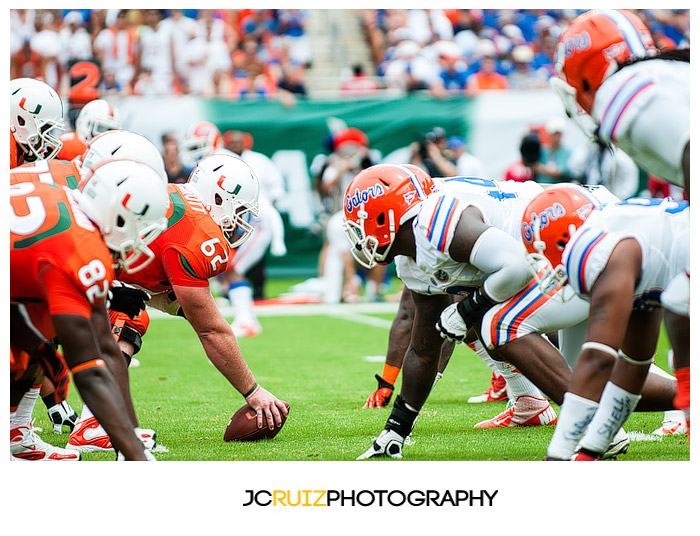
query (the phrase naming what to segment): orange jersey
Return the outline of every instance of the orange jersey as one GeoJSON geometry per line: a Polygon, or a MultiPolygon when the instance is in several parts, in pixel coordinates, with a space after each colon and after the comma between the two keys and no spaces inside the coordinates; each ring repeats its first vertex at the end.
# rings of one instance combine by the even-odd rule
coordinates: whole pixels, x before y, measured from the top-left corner
{"type": "Polygon", "coordinates": [[[10,138],[10,169],[11,169],[20,165],[23,164],[24,160],[20,153],[19,148],[13,134],[11,131],[10,138]]]}
{"type": "Polygon", "coordinates": [[[25,164],[17,168],[11,170],[10,177],[10,184],[14,184],[28,182],[40,182],[56,186],[66,186],[72,189],[76,189],[81,179],[81,177],[78,167],[72,162],[55,159],[49,160],[39,160],[35,162],[25,164]]]}
{"type": "Polygon", "coordinates": [[[171,203],[167,213],[168,221],[168,228],[149,246],[155,255],[155,259],[143,269],[133,274],[122,274],[119,281],[138,285],[153,293],[169,290],[175,285],[194,287],[208,287],[208,279],[225,271],[229,258],[229,247],[220,228],[212,219],[206,209],[195,195],[188,192],[187,185],[169,184],[168,189],[171,203]]]}
{"type": "Polygon", "coordinates": [[[48,340],[55,336],[50,317],[56,314],[72,314],[90,318],[92,306],[105,302],[114,274],[112,257],[97,228],[77,206],[68,188],[52,186],[38,182],[28,182],[10,185],[10,294],[12,302],[25,304],[33,323],[48,340]]]}
{"type": "Polygon", "coordinates": [[[73,160],[75,157],[80,156],[85,152],[87,145],[75,132],[72,132],[61,135],[59,139],[63,142],[63,145],[56,157],[63,160],[73,160]]]}

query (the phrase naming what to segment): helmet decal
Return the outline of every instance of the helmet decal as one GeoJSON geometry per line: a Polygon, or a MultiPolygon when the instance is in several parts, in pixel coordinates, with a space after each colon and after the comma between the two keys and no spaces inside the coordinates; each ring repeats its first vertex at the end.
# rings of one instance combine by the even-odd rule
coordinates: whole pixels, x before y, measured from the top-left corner
{"type": "Polygon", "coordinates": [[[42,104],[37,104],[35,109],[31,111],[24,107],[27,100],[25,96],[20,100],[19,105],[19,107],[24,110],[30,113],[31,114],[36,115],[40,112],[42,108],[42,104]]]}
{"type": "Polygon", "coordinates": [[[361,191],[356,187],[354,194],[347,193],[345,197],[345,208],[348,213],[352,213],[354,209],[360,206],[360,204],[367,203],[370,198],[377,198],[385,193],[381,184],[377,183],[361,191]]]}

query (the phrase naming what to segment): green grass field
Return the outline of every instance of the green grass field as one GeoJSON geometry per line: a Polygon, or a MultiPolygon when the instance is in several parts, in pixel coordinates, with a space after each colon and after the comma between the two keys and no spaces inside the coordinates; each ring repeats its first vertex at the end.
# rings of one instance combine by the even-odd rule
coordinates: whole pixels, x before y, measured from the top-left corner
{"type": "MultiPolygon", "coordinates": [[[[381,430],[391,409],[360,409],[369,394],[377,387],[373,374],[381,372],[382,363],[366,361],[364,356],[384,356],[392,314],[361,315],[381,320],[378,327],[336,316],[310,316],[262,317],[263,335],[240,341],[241,349],[258,382],[292,406],[287,424],[275,439],[251,443],[223,442],[223,433],[230,417],[245,401],[208,361],[194,331],[184,319],[153,319],[138,357],[142,366],[130,369],[132,394],[141,426],[156,429],[159,441],[168,451],[156,453],[158,460],[279,460],[354,460],[381,430]]],[[[446,371],[422,411],[412,435],[415,443],[404,448],[404,460],[542,460],[554,427],[538,427],[478,430],[472,425],[503,410],[506,403],[466,404],[467,397],[483,392],[490,378],[490,370],[464,345],[459,345],[446,371]]],[[[686,436],[674,436],[655,441],[633,441],[628,453],[618,460],[689,460],[689,446],[686,436]]],[[[624,429],[648,434],[661,424],[662,413],[635,413],[624,429]]],[[[40,435],[53,444],[65,445],[69,434],[53,435],[43,404],[39,401],[35,410],[36,425],[45,429],[40,435]]],[[[69,401],[78,412],[82,404],[76,389],[71,388],[69,401]]],[[[86,453],[84,460],[112,460],[114,455],[86,453]]],[[[658,355],[665,356],[668,346],[664,336],[660,342],[658,355]]]]}

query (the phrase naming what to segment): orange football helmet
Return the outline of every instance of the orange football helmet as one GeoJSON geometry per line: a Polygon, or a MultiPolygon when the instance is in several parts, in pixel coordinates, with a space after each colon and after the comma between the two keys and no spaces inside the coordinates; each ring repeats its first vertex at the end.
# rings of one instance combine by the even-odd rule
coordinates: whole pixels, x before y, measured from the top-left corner
{"type": "Polygon", "coordinates": [[[182,144],[181,153],[183,164],[187,167],[194,167],[198,161],[212,154],[223,145],[223,139],[219,130],[213,123],[206,121],[202,121],[189,126],[186,132],[182,144]]]}
{"type": "Polygon", "coordinates": [[[659,54],[648,29],[637,15],[627,10],[591,10],[579,16],[573,20],[559,38],[555,55],[555,65],[560,77],[575,91],[576,102],[589,114],[591,114],[596,92],[606,78],[613,74],[621,63],[631,59],[642,58],[659,54]]]}
{"type": "Polygon", "coordinates": [[[437,188],[432,178],[418,166],[409,165],[379,164],[366,169],[357,174],[347,188],[344,199],[345,220],[343,226],[346,235],[351,244],[351,253],[358,263],[369,269],[379,264],[388,264],[387,259],[399,227],[417,213],[420,203],[437,188]]]}
{"type": "Polygon", "coordinates": [[[528,261],[543,294],[550,290],[553,283],[559,286],[565,285],[567,280],[566,270],[562,264],[562,254],[568,242],[576,231],[586,220],[592,211],[603,205],[587,189],[576,185],[563,185],[550,188],[539,194],[530,202],[524,212],[521,225],[521,236],[528,254],[528,261]]]}

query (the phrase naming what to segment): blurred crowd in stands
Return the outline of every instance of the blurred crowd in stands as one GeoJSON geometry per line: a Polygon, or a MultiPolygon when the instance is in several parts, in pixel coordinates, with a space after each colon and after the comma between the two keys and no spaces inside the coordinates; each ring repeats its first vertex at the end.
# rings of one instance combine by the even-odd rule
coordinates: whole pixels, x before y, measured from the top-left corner
{"type": "MultiPolygon", "coordinates": [[[[65,95],[70,87],[70,67],[77,62],[91,61],[99,63],[101,76],[97,89],[101,95],[118,94],[159,95],[180,94],[215,95],[233,98],[281,98],[290,100],[307,95],[306,73],[314,58],[308,33],[309,9],[91,9],[69,10],[47,9],[12,9],[10,22],[11,78],[25,76],[42,79],[65,95]]],[[[348,95],[367,95],[384,88],[405,91],[428,91],[437,98],[457,94],[474,95],[484,90],[515,89],[546,87],[548,79],[554,74],[553,55],[557,38],[568,22],[583,10],[433,9],[357,9],[374,64],[370,66],[352,65],[352,77],[338,82],[338,89],[348,95]]],[[[689,10],[656,9],[635,11],[647,23],[660,49],[689,46],[689,10]]]]}
{"type": "MultiPolygon", "coordinates": [[[[474,95],[484,90],[523,89],[547,87],[549,78],[555,74],[553,59],[558,37],[570,21],[585,10],[562,9],[552,10],[462,9],[389,9],[385,10],[360,10],[362,20],[375,64],[385,86],[406,91],[427,90],[437,97],[453,94],[474,95]]],[[[657,45],[661,49],[689,47],[690,23],[689,10],[656,10],[634,10],[648,26],[657,45]]]]}
{"type": "Polygon", "coordinates": [[[43,80],[65,95],[70,85],[70,68],[77,62],[98,62],[101,74],[98,89],[101,95],[117,94],[156,95],[184,94],[228,96],[234,98],[249,96],[264,98],[280,93],[304,95],[303,72],[310,64],[312,56],[305,30],[308,14],[307,10],[201,9],[196,10],[127,9],[39,10],[11,9],[11,77],[31,77],[43,80]]]}

